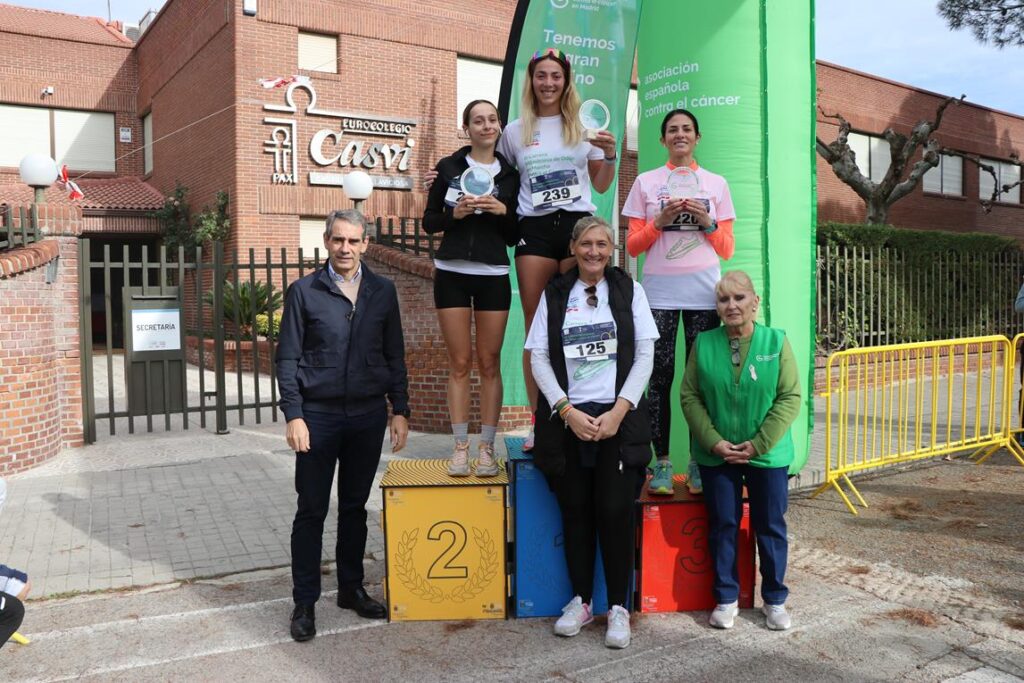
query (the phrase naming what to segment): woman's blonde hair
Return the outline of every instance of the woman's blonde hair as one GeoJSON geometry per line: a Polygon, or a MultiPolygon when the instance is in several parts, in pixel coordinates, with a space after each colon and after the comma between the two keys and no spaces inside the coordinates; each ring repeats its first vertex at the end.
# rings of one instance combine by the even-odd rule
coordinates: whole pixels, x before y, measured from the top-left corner
{"type": "Polygon", "coordinates": [[[747,273],[741,270],[733,270],[724,273],[715,287],[716,296],[724,294],[729,295],[736,294],[740,292],[748,292],[757,297],[757,294],[751,279],[747,273]]]}
{"type": "Polygon", "coordinates": [[[599,228],[603,230],[610,243],[614,245],[616,242],[615,232],[611,225],[604,219],[598,216],[587,216],[578,220],[573,229],[571,236],[571,242],[574,244],[578,242],[584,234],[595,228],[599,228]]]}
{"type": "Polygon", "coordinates": [[[528,73],[524,83],[521,106],[522,143],[525,147],[532,143],[538,115],[538,107],[532,85],[533,76],[537,63],[550,59],[562,68],[565,84],[560,101],[560,112],[562,119],[562,131],[563,143],[568,147],[573,147],[583,141],[583,131],[578,119],[581,102],[572,80],[569,62],[559,59],[552,54],[547,54],[530,62],[528,66],[528,73]]]}

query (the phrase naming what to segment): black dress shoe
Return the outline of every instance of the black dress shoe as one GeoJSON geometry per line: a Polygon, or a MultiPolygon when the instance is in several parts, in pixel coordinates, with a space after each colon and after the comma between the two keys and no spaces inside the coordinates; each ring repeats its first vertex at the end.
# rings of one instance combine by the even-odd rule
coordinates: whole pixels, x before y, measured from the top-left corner
{"type": "Polygon", "coordinates": [[[383,604],[370,597],[362,586],[349,589],[339,589],[337,603],[340,608],[353,609],[360,617],[374,619],[384,619],[388,614],[383,604]]]}
{"type": "Polygon", "coordinates": [[[313,605],[296,605],[292,613],[290,629],[291,635],[295,641],[300,642],[311,640],[316,634],[315,621],[315,610],[313,605]]]}

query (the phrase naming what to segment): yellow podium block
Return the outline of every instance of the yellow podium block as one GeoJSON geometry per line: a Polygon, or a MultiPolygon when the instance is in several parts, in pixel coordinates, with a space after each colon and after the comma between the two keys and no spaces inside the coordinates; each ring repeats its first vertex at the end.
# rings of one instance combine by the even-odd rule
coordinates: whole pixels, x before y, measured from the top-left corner
{"type": "Polygon", "coordinates": [[[506,615],[507,589],[505,540],[507,475],[503,469],[496,477],[480,478],[474,477],[452,478],[447,473],[447,459],[393,461],[389,464],[381,483],[383,491],[383,517],[386,557],[386,587],[389,621],[503,619],[506,615]]]}

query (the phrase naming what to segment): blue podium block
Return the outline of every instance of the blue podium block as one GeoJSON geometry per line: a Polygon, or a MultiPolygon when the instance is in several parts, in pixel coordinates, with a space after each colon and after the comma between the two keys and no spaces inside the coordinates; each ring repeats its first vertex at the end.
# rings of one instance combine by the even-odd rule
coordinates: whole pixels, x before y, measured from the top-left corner
{"type": "MultiPolygon", "coordinates": [[[[516,618],[558,616],[565,605],[573,596],[565,559],[562,537],[562,520],[556,499],[543,474],[535,467],[531,455],[522,451],[523,437],[505,437],[508,454],[509,496],[513,519],[513,541],[512,612],[516,618]]],[[[593,614],[605,614],[608,609],[607,593],[601,556],[598,547],[593,595],[593,614]]],[[[631,584],[635,582],[635,574],[631,578],[631,584]]],[[[632,596],[632,585],[628,594],[632,596]]]]}

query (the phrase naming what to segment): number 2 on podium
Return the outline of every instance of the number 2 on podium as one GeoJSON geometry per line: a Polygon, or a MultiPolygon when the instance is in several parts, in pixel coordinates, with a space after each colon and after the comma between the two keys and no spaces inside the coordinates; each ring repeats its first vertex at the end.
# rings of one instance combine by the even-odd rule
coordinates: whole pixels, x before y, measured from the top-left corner
{"type": "Polygon", "coordinates": [[[428,530],[427,539],[433,541],[441,541],[444,536],[449,537],[449,544],[433,562],[427,575],[429,579],[466,579],[468,575],[468,568],[463,565],[452,565],[465,548],[467,540],[467,533],[464,527],[459,523],[445,520],[436,523],[428,530]]]}

